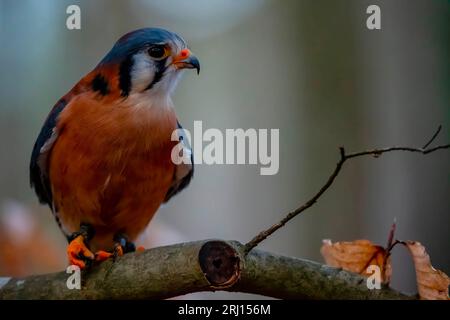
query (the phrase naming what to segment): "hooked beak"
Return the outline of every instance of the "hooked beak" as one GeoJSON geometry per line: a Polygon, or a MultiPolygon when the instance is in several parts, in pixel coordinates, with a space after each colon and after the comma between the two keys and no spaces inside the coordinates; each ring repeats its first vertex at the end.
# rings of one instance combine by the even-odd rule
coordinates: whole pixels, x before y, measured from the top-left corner
{"type": "Polygon", "coordinates": [[[200,70],[200,64],[198,58],[193,55],[189,49],[183,49],[178,56],[174,59],[173,63],[176,67],[178,69],[195,69],[197,70],[197,74],[199,74],[200,70]]]}

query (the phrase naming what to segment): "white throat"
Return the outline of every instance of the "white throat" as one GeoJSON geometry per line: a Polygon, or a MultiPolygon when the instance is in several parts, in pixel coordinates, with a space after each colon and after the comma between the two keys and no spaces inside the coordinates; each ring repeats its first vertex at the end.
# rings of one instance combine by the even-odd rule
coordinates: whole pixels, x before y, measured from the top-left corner
{"type": "Polygon", "coordinates": [[[143,107],[172,108],[173,105],[171,97],[181,77],[183,70],[178,70],[168,62],[169,66],[167,66],[165,72],[155,84],[150,88],[147,87],[154,81],[156,66],[154,62],[148,56],[145,52],[134,55],[133,66],[131,70],[131,90],[127,100],[129,100],[131,105],[138,107],[143,107]]]}

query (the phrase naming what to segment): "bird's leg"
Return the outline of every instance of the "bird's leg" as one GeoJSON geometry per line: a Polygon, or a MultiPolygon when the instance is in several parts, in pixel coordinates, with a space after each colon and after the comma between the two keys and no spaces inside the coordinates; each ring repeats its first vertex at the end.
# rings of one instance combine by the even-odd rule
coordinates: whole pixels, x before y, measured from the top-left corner
{"type": "Polygon", "coordinates": [[[114,245],[113,260],[116,260],[117,257],[129,252],[133,252],[136,251],[136,247],[134,243],[129,241],[128,242],[128,238],[125,234],[121,233],[119,233],[115,235],[113,239],[115,243],[114,245]]]}
{"type": "Polygon", "coordinates": [[[70,265],[76,265],[82,269],[86,268],[86,264],[91,262],[95,258],[94,254],[90,251],[88,246],[89,240],[93,237],[95,232],[91,225],[86,224],[82,223],[80,226],[80,230],[74,233],[68,237],[69,244],[67,248],[67,253],[70,265]]]}

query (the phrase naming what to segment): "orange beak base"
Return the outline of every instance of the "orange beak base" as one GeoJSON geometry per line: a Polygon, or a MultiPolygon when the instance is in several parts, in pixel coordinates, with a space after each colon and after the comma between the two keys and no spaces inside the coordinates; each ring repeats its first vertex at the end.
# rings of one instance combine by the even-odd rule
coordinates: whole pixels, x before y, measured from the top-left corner
{"type": "Polygon", "coordinates": [[[200,64],[198,59],[192,54],[190,50],[186,48],[180,51],[179,55],[174,58],[173,64],[179,69],[195,69],[197,70],[197,74],[199,74],[200,70],[200,64]]]}

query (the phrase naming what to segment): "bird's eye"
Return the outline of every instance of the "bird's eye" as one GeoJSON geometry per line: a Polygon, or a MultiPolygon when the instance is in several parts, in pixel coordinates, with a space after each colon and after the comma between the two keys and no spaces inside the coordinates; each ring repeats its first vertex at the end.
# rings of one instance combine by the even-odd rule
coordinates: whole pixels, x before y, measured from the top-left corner
{"type": "Polygon", "coordinates": [[[153,46],[148,49],[148,52],[149,56],[155,59],[160,59],[165,57],[166,55],[167,49],[164,47],[166,46],[157,45],[159,46],[153,46]]]}

